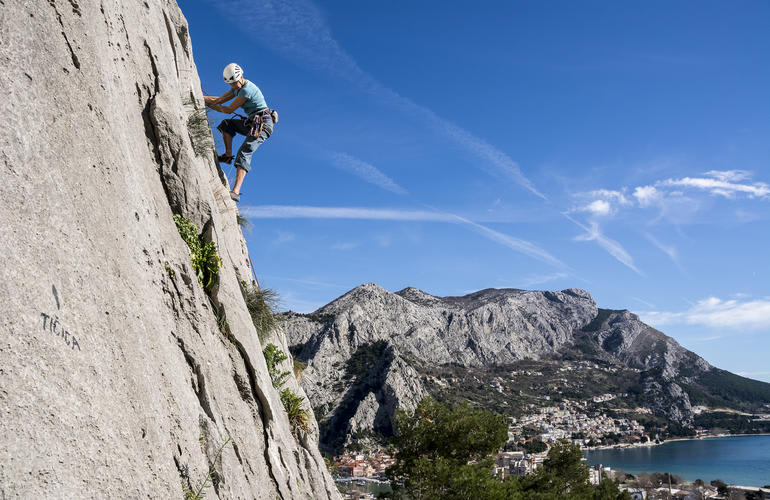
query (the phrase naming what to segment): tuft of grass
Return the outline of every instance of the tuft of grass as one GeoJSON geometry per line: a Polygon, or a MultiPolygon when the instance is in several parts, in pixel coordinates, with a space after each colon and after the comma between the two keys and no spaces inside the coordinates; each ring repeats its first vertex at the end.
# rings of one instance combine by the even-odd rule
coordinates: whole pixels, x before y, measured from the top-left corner
{"type": "Polygon", "coordinates": [[[264,344],[271,330],[275,327],[277,323],[275,310],[278,308],[279,302],[278,294],[274,290],[267,288],[260,288],[253,283],[249,284],[243,280],[241,283],[241,290],[249,312],[258,335],[260,343],[264,344]]]}
{"type": "Polygon", "coordinates": [[[174,218],[179,233],[190,249],[190,257],[193,268],[196,273],[199,282],[206,291],[210,290],[217,279],[222,262],[217,253],[217,248],[215,242],[206,242],[199,236],[197,227],[189,220],[177,214],[174,218]]]}
{"type": "Polygon", "coordinates": [[[252,227],[252,224],[250,220],[246,217],[239,213],[237,214],[236,215],[236,219],[239,226],[241,227],[242,231],[250,231],[252,227]]]}
{"type": "Polygon", "coordinates": [[[184,500],[202,500],[205,495],[205,490],[212,485],[218,476],[216,471],[215,466],[221,455],[226,445],[231,442],[232,438],[228,436],[224,443],[220,446],[209,468],[207,475],[199,484],[197,488],[193,488],[183,480],[182,485],[184,500]]]}
{"type": "MultiPolygon", "coordinates": [[[[207,109],[194,109],[189,116],[187,122],[188,134],[190,138],[193,149],[196,155],[200,157],[210,154],[214,146],[214,142],[211,130],[211,125],[209,121],[207,109]]],[[[194,105],[191,101],[189,104],[194,105]]]]}
{"type": "Polygon", "coordinates": [[[295,358],[294,360],[293,358],[293,371],[296,378],[298,379],[300,378],[302,373],[307,366],[307,363],[301,361],[295,358]]]}

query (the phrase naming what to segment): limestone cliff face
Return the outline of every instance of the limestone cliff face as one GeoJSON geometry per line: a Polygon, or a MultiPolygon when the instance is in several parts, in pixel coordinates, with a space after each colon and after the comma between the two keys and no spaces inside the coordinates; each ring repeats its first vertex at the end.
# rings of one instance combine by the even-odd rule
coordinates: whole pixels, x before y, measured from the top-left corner
{"type": "MultiPolygon", "coordinates": [[[[186,23],[174,0],[126,2],[115,0],[4,0],[0,2],[0,76],[2,126],[0,130],[0,243],[3,257],[0,284],[0,488],[3,498],[181,498],[183,484],[200,485],[213,465],[214,485],[206,490],[207,498],[340,498],[317,449],[317,426],[312,419],[309,432],[294,436],[278,396],[268,376],[260,345],[238,285],[250,275],[245,243],[236,220],[236,212],[206,144],[193,145],[187,119],[203,106],[186,23]],[[175,227],[173,213],[194,221],[206,240],[216,242],[223,264],[217,284],[208,295],[196,280],[186,246],[175,227]],[[219,331],[225,318],[232,336],[230,340],[219,331]],[[232,440],[217,459],[217,451],[229,436],[232,440]]],[[[286,345],[280,331],[273,340],[286,345]]]]}
{"type": "Polygon", "coordinates": [[[322,445],[334,451],[354,441],[366,444],[372,430],[386,436],[392,432],[393,416],[397,408],[413,408],[428,393],[424,382],[425,368],[455,364],[468,368],[467,374],[479,368],[525,360],[561,360],[579,351],[582,344],[590,343],[593,359],[634,370],[653,410],[676,421],[688,421],[693,415],[688,395],[679,384],[712,369],[708,363],[670,338],[645,324],[629,312],[598,309],[592,297],[585,290],[529,291],[510,289],[487,289],[461,297],[436,297],[414,288],[408,288],[394,293],[370,283],[356,288],[310,315],[290,315],[283,326],[295,354],[309,364],[301,381],[322,423],[322,445]]]}

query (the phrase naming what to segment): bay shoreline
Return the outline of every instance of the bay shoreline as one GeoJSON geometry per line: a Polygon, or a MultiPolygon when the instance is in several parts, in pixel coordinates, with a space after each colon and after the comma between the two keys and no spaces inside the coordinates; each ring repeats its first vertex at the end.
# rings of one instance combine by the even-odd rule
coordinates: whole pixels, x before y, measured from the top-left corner
{"type": "Polygon", "coordinates": [[[701,436],[691,437],[671,438],[661,442],[649,441],[645,443],[620,443],[609,445],[605,445],[590,447],[581,447],[581,451],[591,451],[611,449],[625,449],[640,448],[658,446],[668,443],[680,441],[693,441],[714,438],[749,436],[770,436],[770,433],[755,433],[739,434],[722,433],[718,434],[706,434],[701,436]]]}

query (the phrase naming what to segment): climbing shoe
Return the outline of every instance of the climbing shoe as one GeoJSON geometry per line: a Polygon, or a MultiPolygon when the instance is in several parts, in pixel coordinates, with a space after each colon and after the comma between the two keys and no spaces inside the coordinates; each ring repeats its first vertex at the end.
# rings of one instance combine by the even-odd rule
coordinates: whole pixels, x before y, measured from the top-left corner
{"type": "Polygon", "coordinates": [[[240,201],[240,195],[235,193],[232,191],[229,192],[230,196],[233,201],[238,202],[240,201]]]}
{"type": "Polygon", "coordinates": [[[220,163],[224,163],[228,164],[232,163],[234,157],[232,155],[222,154],[217,157],[217,158],[220,163]]]}

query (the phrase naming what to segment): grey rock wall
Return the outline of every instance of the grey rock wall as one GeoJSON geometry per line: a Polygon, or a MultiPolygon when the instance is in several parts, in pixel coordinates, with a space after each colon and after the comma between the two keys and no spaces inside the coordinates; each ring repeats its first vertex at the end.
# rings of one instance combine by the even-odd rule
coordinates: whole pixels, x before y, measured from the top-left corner
{"type": "Polygon", "coordinates": [[[196,156],[187,126],[188,116],[203,105],[186,22],[175,1],[0,0],[0,109],[3,125],[0,129],[0,246],[4,260],[0,273],[0,488],[3,498],[182,498],[182,482],[196,487],[214,466],[215,484],[206,490],[206,498],[340,498],[318,450],[315,421],[310,432],[294,436],[278,396],[269,379],[259,343],[237,283],[250,275],[246,246],[236,221],[236,208],[228,197],[211,154],[196,156]],[[172,220],[174,212],[191,219],[218,248],[224,265],[210,298],[199,285],[190,264],[189,253],[172,220]],[[224,314],[233,338],[225,338],[217,324],[224,314]],[[216,461],[217,451],[229,436],[231,440],[216,461]]]}

